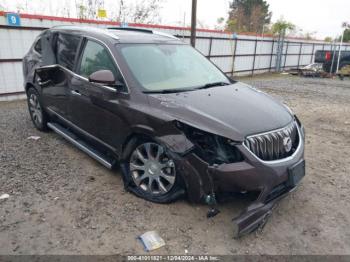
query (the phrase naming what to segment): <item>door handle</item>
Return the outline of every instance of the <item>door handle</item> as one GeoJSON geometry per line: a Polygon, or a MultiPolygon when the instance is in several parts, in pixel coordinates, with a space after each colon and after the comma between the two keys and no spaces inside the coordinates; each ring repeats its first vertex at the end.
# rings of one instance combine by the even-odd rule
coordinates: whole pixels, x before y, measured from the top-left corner
{"type": "Polygon", "coordinates": [[[77,90],[71,90],[71,94],[74,95],[81,96],[81,93],[77,90]]]}

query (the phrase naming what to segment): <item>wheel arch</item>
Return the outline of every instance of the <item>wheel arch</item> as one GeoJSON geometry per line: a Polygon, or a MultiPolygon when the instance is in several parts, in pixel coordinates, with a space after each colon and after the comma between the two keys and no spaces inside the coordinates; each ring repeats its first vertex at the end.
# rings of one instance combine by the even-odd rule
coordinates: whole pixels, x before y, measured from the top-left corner
{"type": "Polygon", "coordinates": [[[27,82],[25,85],[25,92],[27,93],[30,88],[34,88],[40,95],[41,91],[40,87],[31,82],[27,82]]]}

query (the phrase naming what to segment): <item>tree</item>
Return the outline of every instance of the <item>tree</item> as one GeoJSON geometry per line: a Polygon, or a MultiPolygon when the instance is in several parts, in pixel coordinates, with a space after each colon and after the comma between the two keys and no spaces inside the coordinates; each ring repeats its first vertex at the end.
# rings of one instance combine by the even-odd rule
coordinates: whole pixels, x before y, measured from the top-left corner
{"type": "Polygon", "coordinates": [[[219,17],[217,20],[217,24],[215,25],[215,29],[218,30],[224,30],[225,28],[224,21],[225,23],[225,18],[223,17],[219,17]]]}
{"type": "Polygon", "coordinates": [[[255,32],[261,32],[264,26],[270,23],[272,14],[269,10],[269,4],[264,0],[233,0],[230,4],[229,18],[227,22],[227,30],[234,32],[240,32],[244,31],[255,32]]]}
{"type": "Polygon", "coordinates": [[[333,41],[332,37],[327,36],[327,37],[324,38],[324,41],[327,42],[332,42],[333,41]]]}
{"type": "Polygon", "coordinates": [[[345,29],[344,34],[344,36],[343,41],[346,42],[350,42],[350,29],[345,29]]]}
{"type": "MultiPolygon", "coordinates": [[[[165,0],[118,0],[112,2],[108,7],[107,12],[110,20],[115,20],[121,22],[146,23],[154,23],[160,21],[159,12],[162,5],[165,0]]],[[[98,9],[102,7],[103,0],[77,0],[76,3],[77,16],[82,19],[93,19],[97,18],[97,13],[98,9]]]]}
{"type": "Polygon", "coordinates": [[[313,32],[307,32],[301,35],[301,37],[306,39],[307,40],[314,40],[316,39],[315,35],[317,32],[315,31],[313,32]]]}
{"type": "Polygon", "coordinates": [[[118,16],[117,19],[121,22],[123,21],[137,23],[154,23],[160,21],[159,12],[164,1],[165,0],[145,0],[141,1],[141,0],[129,2],[127,5],[124,0],[120,0],[118,16]]]}
{"type": "Polygon", "coordinates": [[[77,15],[79,19],[86,19],[88,18],[87,11],[87,7],[85,5],[81,4],[80,3],[77,7],[77,15]]]}
{"type": "Polygon", "coordinates": [[[294,30],[295,26],[295,25],[290,22],[285,21],[283,18],[281,18],[275,22],[272,26],[271,30],[274,35],[279,35],[283,34],[283,35],[287,34],[288,31],[294,30]]]}

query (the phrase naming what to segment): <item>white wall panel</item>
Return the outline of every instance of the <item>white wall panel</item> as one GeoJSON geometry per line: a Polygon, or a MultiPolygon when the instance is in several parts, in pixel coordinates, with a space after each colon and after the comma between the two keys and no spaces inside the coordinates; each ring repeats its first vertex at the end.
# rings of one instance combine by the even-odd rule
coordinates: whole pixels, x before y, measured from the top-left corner
{"type": "Polygon", "coordinates": [[[214,57],[210,60],[215,64],[224,72],[232,72],[232,63],[233,61],[231,57],[214,57]]]}
{"type": "Polygon", "coordinates": [[[235,71],[247,70],[251,70],[253,66],[253,56],[245,56],[241,57],[236,57],[235,60],[235,71]]]}
{"type": "Polygon", "coordinates": [[[212,42],[211,55],[231,55],[233,54],[234,46],[234,40],[215,40],[215,38],[212,42]]]}
{"type": "MultiPolygon", "coordinates": [[[[285,63],[285,66],[288,67],[293,66],[297,66],[298,62],[298,55],[290,55],[292,56],[287,56],[285,63]]],[[[285,61],[283,60],[282,60],[283,62],[285,61]]]]}
{"type": "Polygon", "coordinates": [[[265,68],[269,68],[270,66],[270,56],[257,56],[255,62],[255,64],[254,69],[265,68]]]}
{"type": "Polygon", "coordinates": [[[0,94],[7,93],[19,92],[24,91],[23,84],[22,64],[17,62],[7,62],[5,63],[0,63],[0,94]]]}
{"type": "Polygon", "coordinates": [[[236,53],[237,54],[252,54],[254,53],[255,43],[254,41],[249,41],[239,40],[237,44],[236,53]]]}
{"type": "MultiPolygon", "coordinates": [[[[300,49],[300,44],[294,43],[288,43],[288,54],[298,54],[300,49]]],[[[287,44],[285,45],[286,47],[287,49],[287,44]]]]}
{"type": "Polygon", "coordinates": [[[256,53],[259,54],[270,54],[271,52],[272,46],[272,42],[264,42],[258,41],[257,44],[256,53]]]}
{"type": "Polygon", "coordinates": [[[209,41],[211,40],[207,39],[196,39],[196,47],[202,54],[206,56],[209,55],[209,41]]]}

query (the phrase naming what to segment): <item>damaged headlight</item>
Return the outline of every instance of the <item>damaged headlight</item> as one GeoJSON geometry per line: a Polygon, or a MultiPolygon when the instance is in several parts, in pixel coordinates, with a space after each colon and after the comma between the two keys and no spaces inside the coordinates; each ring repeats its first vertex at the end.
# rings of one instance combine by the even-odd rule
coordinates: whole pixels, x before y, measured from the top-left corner
{"type": "Polygon", "coordinates": [[[177,129],[178,127],[195,146],[195,152],[199,157],[210,165],[216,164],[231,163],[239,162],[243,160],[243,157],[239,151],[235,146],[233,141],[229,139],[213,134],[206,132],[177,121],[175,122],[177,129]]]}

